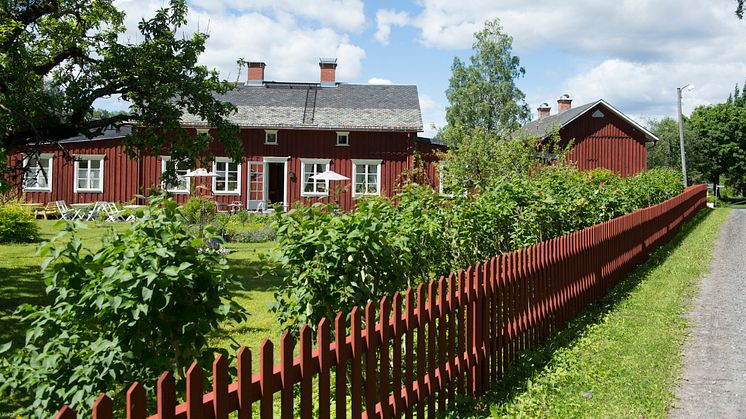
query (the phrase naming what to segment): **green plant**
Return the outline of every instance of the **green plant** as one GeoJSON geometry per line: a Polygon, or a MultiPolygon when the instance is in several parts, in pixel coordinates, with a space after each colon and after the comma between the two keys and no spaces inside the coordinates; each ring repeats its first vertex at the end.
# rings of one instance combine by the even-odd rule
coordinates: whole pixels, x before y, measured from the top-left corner
{"type": "MultiPolygon", "coordinates": [[[[76,227],[70,224],[55,239],[41,246],[39,252],[46,257],[42,265],[48,295],[54,302],[44,307],[25,305],[20,310],[31,323],[25,344],[0,361],[0,393],[13,398],[29,398],[33,402],[19,413],[37,416],[50,416],[65,403],[80,413],[88,412],[98,392],[120,393],[135,379],[149,388],[163,370],[174,371],[183,378],[185,368],[194,360],[209,362],[215,351],[226,352],[209,346],[208,339],[223,321],[230,319],[238,322],[245,319],[245,312],[227,296],[228,290],[234,280],[226,274],[227,262],[217,246],[221,241],[210,226],[206,227],[204,240],[187,233],[185,220],[172,200],[155,198],[130,229],[106,238],[100,251],[94,253],[84,248],[76,236],[76,227]]],[[[7,352],[10,342],[1,348],[7,352]]]]}
{"type": "Polygon", "coordinates": [[[214,200],[199,196],[190,197],[179,209],[189,224],[208,224],[213,222],[217,213],[217,205],[214,200]]]}
{"type": "Polygon", "coordinates": [[[34,217],[30,212],[16,205],[10,204],[0,207],[0,243],[16,242],[14,243],[35,242],[39,240],[39,230],[34,217]]]}
{"type": "Polygon", "coordinates": [[[228,219],[225,224],[224,231],[224,237],[231,242],[248,243],[260,243],[276,240],[276,231],[273,218],[261,215],[253,215],[246,212],[239,212],[228,219]]]}

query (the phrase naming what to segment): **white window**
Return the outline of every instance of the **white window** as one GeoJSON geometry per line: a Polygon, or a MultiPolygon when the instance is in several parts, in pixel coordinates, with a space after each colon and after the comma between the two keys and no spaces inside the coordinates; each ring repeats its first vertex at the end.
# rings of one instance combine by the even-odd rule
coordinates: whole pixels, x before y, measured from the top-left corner
{"type": "Polygon", "coordinates": [[[337,132],[337,145],[340,146],[349,146],[349,132],[337,132]]]}
{"type": "Polygon", "coordinates": [[[329,165],[330,159],[301,159],[301,175],[303,190],[302,188],[301,196],[326,196],[328,189],[328,181],[324,180],[316,180],[310,177],[322,173],[329,169],[329,165]]]}
{"type": "Polygon", "coordinates": [[[23,189],[25,191],[51,191],[52,179],[52,174],[53,154],[41,154],[37,157],[24,157],[24,166],[26,169],[24,176],[23,189]]]}
{"type": "Polygon", "coordinates": [[[218,157],[213,164],[213,170],[218,176],[213,179],[213,191],[215,194],[236,195],[240,194],[241,184],[241,164],[233,162],[231,158],[218,157]]]}
{"type": "Polygon", "coordinates": [[[353,197],[371,195],[381,195],[381,160],[352,160],[353,168],[353,197]]]}
{"type": "Polygon", "coordinates": [[[75,157],[75,168],[74,193],[85,192],[103,192],[104,155],[79,155],[75,157]]]}
{"type": "Polygon", "coordinates": [[[277,145],[278,143],[278,130],[265,130],[265,144],[270,145],[277,145]]]}
{"type": "Polygon", "coordinates": [[[161,175],[168,169],[171,169],[175,163],[176,165],[176,171],[177,179],[175,183],[168,183],[170,184],[163,183],[161,187],[165,188],[168,192],[175,193],[189,193],[190,187],[190,179],[183,176],[189,172],[189,168],[182,167],[172,160],[170,156],[161,156],[161,175]]]}

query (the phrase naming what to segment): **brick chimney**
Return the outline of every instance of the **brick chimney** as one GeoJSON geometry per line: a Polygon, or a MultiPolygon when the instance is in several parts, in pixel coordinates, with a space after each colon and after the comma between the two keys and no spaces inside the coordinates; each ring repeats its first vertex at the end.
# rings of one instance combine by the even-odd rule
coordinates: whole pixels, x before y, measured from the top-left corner
{"type": "Polygon", "coordinates": [[[332,86],[336,86],[336,76],[337,58],[319,58],[320,78],[321,86],[327,87],[332,86]]]}
{"type": "Polygon", "coordinates": [[[259,85],[263,84],[264,80],[264,72],[266,65],[264,62],[247,62],[248,71],[247,84],[255,85],[259,85]]]}
{"type": "Polygon", "coordinates": [[[538,120],[540,120],[550,115],[551,108],[548,104],[548,103],[544,102],[537,108],[538,114],[538,120]]]}
{"type": "Polygon", "coordinates": [[[572,101],[571,97],[567,94],[563,94],[557,101],[558,109],[558,113],[571,109],[571,105],[572,101]]]}

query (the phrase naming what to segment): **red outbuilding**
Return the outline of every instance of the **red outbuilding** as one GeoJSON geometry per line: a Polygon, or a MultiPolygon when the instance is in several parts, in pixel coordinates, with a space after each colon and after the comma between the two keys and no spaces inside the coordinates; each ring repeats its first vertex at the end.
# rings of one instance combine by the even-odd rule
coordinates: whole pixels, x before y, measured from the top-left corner
{"type": "MultiPolygon", "coordinates": [[[[112,129],[93,139],[78,137],[47,146],[37,160],[31,161],[20,155],[14,157],[15,164],[29,168],[24,178],[24,191],[28,200],[43,203],[60,200],[70,203],[84,203],[98,201],[126,202],[156,186],[166,188],[182,202],[194,191],[195,183],[207,186],[210,194],[221,204],[239,203],[250,210],[265,209],[276,203],[287,207],[298,201],[309,203],[334,199],[345,210],[352,208],[355,199],[370,196],[392,196],[413,172],[420,173],[420,178],[437,187],[437,157],[435,152],[440,146],[418,138],[417,133],[423,131],[417,88],[413,85],[376,85],[340,83],[336,81],[336,59],[320,59],[320,82],[309,83],[264,81],[265,63],[253,62],[248,64],[248,82],[223,95],[222,99],[236,105],[237,111],[229,119],[240,127],[239,135],[243,144],[243,159],[238,162],[231,161],[218,143],[213,143],[210,152],[216,157],[208,171],[218,174],[216,178],[192,179],[181,177],[192,168],[177,167],[180,178],[176,185],[161,184],[161,173],[172,163],[167,149],[158,155],[146,155],[133,161],[125,153],[122,141],[132,128],[112,129]],[[314,180],[313,176],[331,170],[350,179],[337,181],[314,180]]],[[[210,127],[194,116],[185,115],[181,125],[193,130],[209,132],[210,127]]]]}
{"type": "Polygon", "coordinates": [[[613,107],[602,99],[573,108],[571,98],[565,94],[557,100],[558,114],[550,115],[550,106],[544,102],[538,109],[538,119],[525,125],[519,132],[524,135],[537,136],[543,139],[549,138],[555,129],[559,130],[561,142],[566,144],[571,140],[575,143],[567,158],[576,163],[581,171],[597,168],[607,168],[623,176],[629,176],[645,170],[647,166],[646,142],[655,142],[659,139],[644,127],[613,107]]]}

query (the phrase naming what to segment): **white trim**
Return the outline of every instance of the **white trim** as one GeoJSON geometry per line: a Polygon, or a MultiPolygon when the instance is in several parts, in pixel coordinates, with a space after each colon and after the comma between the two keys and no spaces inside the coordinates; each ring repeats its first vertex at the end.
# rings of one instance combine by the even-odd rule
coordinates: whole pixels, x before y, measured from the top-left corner
{"type": "Polygon", "coordinates": [[[196,133],[199,134],[209,134],[210,129],[208,128],[196,128],[196,133]]]}
{"type": "Polygon", "coordinates": [[[278,145],[278,130],[265,130],[265,139],[264,144],[267,145],[278,145]],[[274,134],[274,138],[275,138],[274,142],[267,141],[270,134],[274,134]]]}
{"type": "MultiPolygon", "coordinates": [[[[214,195],[241,195],[242,179],[242,163],[235,163],[231,158],[223,157],[217,157],[213,163],[213,172],[218,174],[217,167],[218,162],[230,164],[231,163],[237,164],[237,189],[233,191],[218,191],[216,188],[217,181],[217,177],[212,177],[212,191],[214,195]]],[[[227,178],[226,180],[226,187],[227,185],[227,178]]],[[[226,173],[227,171],[227,165],[226,167],[226,173]]]]}
{"type": "Polygon", "coordinates": [[[285,157],[273,157],[263,157],[263,177],[264,185],[263,194],[263,198],[265,205],[268,200],[268,188],[269,184],[268,179],[269,179],[268,166],[269,163],[284,163],[284,181],[283,206],[286,210],[289,205],[288,200],[288,196],[289,192],[288,187],[288,162],[291,156],[285,157]]]}
{"type": "MultiPolygon", "coordinates": [[[[105,155],[75,155],[74,168],[74,181],[73,185],[74,189],[74,193],[103,193],[104,181],[104,173],[105,155]],[[100,161],[99,170],[99,188],[79,188],[78,183],[79,163],[82,161],[100,161]]],[[[88,183],[90,186],[91,173],[90,162],[87,169],[88,178],[88,183]]]]}
{"type": "Polygon", "coordinates": [[[344,132],[340,131],[337,131],[336,134],[337,135],[336,140],[336,145],[339,146],[350,146],[350,140],[349,131],[344,132]],[[346,137],[346,143],[340,143],[340,137],[342,137],[342,136],[346,137]]]}
{"type": "Polygon", "coordinates": [[[325,171],[329,169],[331,159],[319,159],[315,158],[313,159],[300,159],[301,166],[300,183],[301,183],[300,188],[301,188],[300,192],[301,197],[323,197],[328,196],[329,192],[329,180],[324,181],[326,192],[305,192],[305,164],[311,164],[315,165],[318,164],[325,165],[325,171]]]}
{"type": "Polygon", "coordinates": [[[36,159],[37,166],[36,175],[36,182],[38,185],[38,179],[39,175],[46,176],[46,186],[44,187],[35,186],[29,187],[26,186],[26,177],[28,174],[30,156],[24,155],[23,158],[24,175],[23,180],[23,192],[52,192],[53,166],[54,154],[50,153],[40,153],[36,159]],[[42,168],[39,164],[41,159],[48,159],[48,163],[46,168],[41,172],[38,170],[42,168]]]}
{"type": "MultiPolygon", "coordinates": [[[[166,184],[161,179],[161,187],[170,193],[177,194],[189,194],[191,186],[190,178],[185,178],[186,185],[186,189],[173,189],[175,188],[168,189],[166,184]]],[[[162,155],[160,156],[161,162],[161,169],[160,176],[165,172],[167,167],[167,163],[173,159],[169,156],[162,155]]]]}
{"type": "MultiPolygon", "coordinates": [[[[381,172],[382,160],[368,159],[352,159],[352,196],[353,198],[361,196],[380,196],[382,193],[382,185],[381,172]],[[356,193],[357,177],[356,166],[359,165],[377,165],[377,193],[373,194],[369,193],[356,193]]],[[[367,184],[367,178],[366,181],[367,184]]]]}

